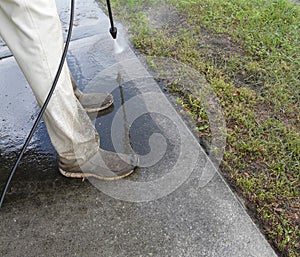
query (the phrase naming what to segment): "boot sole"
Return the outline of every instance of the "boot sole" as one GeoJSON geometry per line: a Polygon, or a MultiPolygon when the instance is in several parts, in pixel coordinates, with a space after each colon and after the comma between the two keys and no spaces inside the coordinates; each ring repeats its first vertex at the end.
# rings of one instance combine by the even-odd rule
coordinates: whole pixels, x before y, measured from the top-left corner
{"type": "Polygon", "coordinates": [[[114,101],[112,99],[111,101],[106,104],[106,105],[99,107],[90,108],[86,107],[83,109],[88,113],[93,113],[97,112],[102,111],[109,108],[111,105],[112,107],[112,105],[114,101]]]}
{"type": "Polygon", "coordinates": [[[131,170],[130,170],[124,174],[118,176],[110,177],[106,177],[98,175],[91,173],[84,173],[76,172],[78,173],[73,172],[69,172],[65,171],[60,168],[59,169],[60,173],[64,176],[70,178],[86,179],[87,178],[94,178],[107,181],[111,181],[121,179],[126,177],[130,175],[134,172],[134,168],[131,170]]]}

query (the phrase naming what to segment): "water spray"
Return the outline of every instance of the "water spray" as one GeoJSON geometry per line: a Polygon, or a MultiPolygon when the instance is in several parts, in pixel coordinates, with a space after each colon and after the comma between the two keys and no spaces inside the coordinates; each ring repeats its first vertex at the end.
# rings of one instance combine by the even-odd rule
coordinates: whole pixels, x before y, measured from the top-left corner
{"type": "Polygon", "coordinates": [[[109,31],[111,35],[114,40],[114,50],[115,54],[119,54],[123,52],[124,51],[124,47],[121,47],[119,43],[118,44],[117,35],[117,29],[114,25],[113,17],[111,7],[110,0],[107,0],[108,14],[109,14],[110,24],[111,27],[110,27],[109,31]]]}

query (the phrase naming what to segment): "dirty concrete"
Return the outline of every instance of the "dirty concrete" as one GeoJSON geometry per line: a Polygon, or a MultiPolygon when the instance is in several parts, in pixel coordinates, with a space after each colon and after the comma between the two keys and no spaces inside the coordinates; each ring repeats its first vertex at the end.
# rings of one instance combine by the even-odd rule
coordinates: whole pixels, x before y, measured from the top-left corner
{"type": "MultiPolygon", "coordinates": [[[[80,88],[85,91],[110,91],[114,96],[116,104],[105,115],[97,118],[94,123],[101,136],[101,148],[126,152],[132,148],[141,158],[143,166],[133,176],[121,181],[113,182],[72,180],[62,177],[57,170],[56,155],[42,122],[14,178],[0,214],[0,256],[256,256],[276,256],[274,252],[213,166],[200,146],[153,79],[128,46],[122,54],[116,55],[107,30],[109,26],[108,20],[95,2],[89,1],[77,1],[77,13],[73,40],[71,44],[68,59],[69,66],[80,88]]],[[[0,46],[0,55],[8,57],[0,60],[0,97],[1,101],[0,138],[0,183],[2,188],[9,170],[16,158],[16,154],[29,130],[38,111],[34,98],[23,76],[5,46],[0,46]]],[[[65,29],[68,19],[68,2],[58,1],[59,12],[65,29]]],[[[120,38],[126,38],[125,30],[120,26],[120,38]]]]}

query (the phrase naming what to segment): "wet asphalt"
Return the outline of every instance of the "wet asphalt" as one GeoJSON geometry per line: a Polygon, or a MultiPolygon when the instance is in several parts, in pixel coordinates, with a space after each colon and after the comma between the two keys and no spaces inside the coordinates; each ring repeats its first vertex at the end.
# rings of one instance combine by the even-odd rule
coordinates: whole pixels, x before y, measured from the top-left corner
{"type": "MultiPolygon", "coordinates": [[[[153,78],[136,56],[127,43],[126,30],[119,24],[119,44],[124,48],[122,53],[116,54],[113,42],[108,32],[109,22],[97,3],[91,0],[79,0],[76,6],[75,27],[67,61],[79,88],[87,92],[111,92],[115,98],[114,106],[93,121],[99,133],[103,149],[127,153],[133,150],[140,155],[141,166],[135,174],[122,181],[108,182],[90,180],[84,181],[64,178],[57,170],[56,154],[50,142],[44,123],[41,123],[12,182],[0,214],[0,256],[252,256],[259,257],[276,256],[274,252],[230,190],[192,134],[153,78]]],[[[4,44],[0,42],[0,118],[0,184],[2,188],[19,150],[34,121],[39,109],[27,83],[13,58],[4,44]]],[[[68,3],[60,0],[57,3],[64,30],[68,25],[68,3]]]]}

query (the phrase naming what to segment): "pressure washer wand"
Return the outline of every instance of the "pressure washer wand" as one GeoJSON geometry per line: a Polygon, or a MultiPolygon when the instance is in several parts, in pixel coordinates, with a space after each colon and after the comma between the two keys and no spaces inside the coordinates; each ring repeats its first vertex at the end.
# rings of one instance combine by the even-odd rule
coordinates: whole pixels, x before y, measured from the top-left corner
{"type": "Polygon", "coordinates": [[[107,0],[107,4],[109,16],[111,27],[109,31],[111,35],[114,38],[112,39],[116,39],[117,35],[117,29],[114,25],[112,12],[110,2],[110,0],[107,0]]]}

